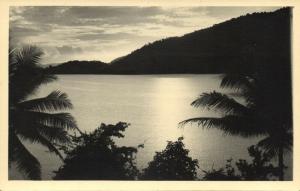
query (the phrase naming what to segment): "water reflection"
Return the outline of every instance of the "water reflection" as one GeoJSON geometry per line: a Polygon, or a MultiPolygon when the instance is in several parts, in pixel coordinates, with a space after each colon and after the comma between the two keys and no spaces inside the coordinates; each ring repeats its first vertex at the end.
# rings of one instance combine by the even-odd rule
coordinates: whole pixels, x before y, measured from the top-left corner
{"type": "MultiPolygon", "coordinates": [[[[256,143],[256,139],[245,139],[238,137],[233,137],[223,136],[222,132],[217,130],[205,130],[195,127],[178,128],[178,123],[183,120],[188,118],[202,116],[212,116],[216,115],[214,111],[207,111],[203,109],[196,109],[190,106],[191,102],[202,93],[214,90],[219,90],[220,79],[218,75],[139,75],[135,76],[125,75],[60,75],[58,81],[40,87],[39,90],[32,98],[48,95],[52,90],[59,89],[67,93],[73,104],[74,108],[71,112],[77,121],[80,128],[84,131],[88,132],[93,130],[102,123],[116,123],[120,121],[131,123],[131,126],[126,130],[124,139],[116,140],[117,144],[127,146],[136,146],[142,143],[146,144],[144,149],[139,150],[137,157],[137,164],[139,168],[144,168],[153,157],[156,151],[160,151],[164,149],[168,140],[173,141],[179,137],[184,135],[184,142],[190,151],[190,156],[199,159],[199,164],[202,169],[209,169],[214,165],[213,167],[224,166],[225,159],[232,158],[248,158],[247,147],[252,144],[256,143]]],[[[61,164],[59,160],[56,156],[43,152],[47,150],[37,145],[26,144],[32,148],[33,154],[37,156],[42,166],[42,173],[43,179],[50,179],[52,175],[52,171],[57,169],[61,164]]]]}

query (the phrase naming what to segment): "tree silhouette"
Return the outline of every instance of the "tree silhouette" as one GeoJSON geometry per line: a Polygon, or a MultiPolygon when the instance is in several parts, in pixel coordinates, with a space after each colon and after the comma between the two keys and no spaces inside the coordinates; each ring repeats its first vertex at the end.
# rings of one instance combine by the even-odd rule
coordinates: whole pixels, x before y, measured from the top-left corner
{"type": "Polygon", "coordinates": [[[204,107],[210,109],[214,109],[222,113],[223,117],[203,117],[188,119],[180,123],[183,125],[187,123],[196,122],[200,126],[208,128],[217,128],[223,130],[225,134],[236,135],[246,137],[257,136],[262,135],[266,137],[257,144],[266,150],[272,156],[278,155],[278,165],[280,169],[279,179],[283,181],[284,169],[283,158],[284,150],[290,151],[292,147],[292,132],[290,104],[283,105],[281,104],[274,105],[281,97],[283,103],[287,103],[291,100],[285,94],[281,94],[270,88],[270,84],[267,82],[272,78],[265,78],[267,75],[258,75],[257,73],[249,74],[228,74],[223,77],[221,84],[221,88],[230,88],[237,91],[235,95],[244,99],[245,104],[240,103],[235,99],[225,94],[217,92],[204,93],[198,98],[192,102],[192,106],[197,107],[204,107]],[[287,116],[284,118],[281,116],[287,116]]]}
{"type": "Polygon", "coordinates": [[[249,181],[258,180],[271,180],[278,175],[278,167],[274,167],[270,162],[272,157],[269,153],[265,152],[258,146],[253,145],[248,148],[249,154],[252,159],[251,164],[244,159],[240,159],[235,163],[239,172],[237,174],[235,169],[232,165],[232,159],[227,160],[227,164],[226,164],[225,168],[221,168],[217,170],[213,169],[209,171],[203,171],[205,174],[202,180],[245,180],[249,181]]]}
{"type": "Polygon", "coordinates": [[[133,147],[117,146],[114,141],[114,138],[122,138],[125,136],[121,133],[130,125],[126,123],[120,122],[115,125],[108,125],[102,124],[93,132],[86,134],[84,133],[79,136],[73,136],[71,146],[62,148],[67,155],[62,166],[55,172],[56,174],[54,177],[55,180],[132,180],[136,178],[138,173],[135,163],[135,155],[137,152],[137,148],[133,147]]]}
{"type": "Polygon", "coordinates": [[[182,141],[183,139],[181,136],[177,141],[173,142],[169,141],[165,149],[160,152],[156,152],[153,161],[149,162],[149,166],[143,170],[140,176],[140,179],[145,180],[193,180],[197,179],[197,173],[196,171],[198,167],[198,161],[193,159],[188,156],[189,150],[185,149],[182,141]]]}
{"type": "Polygon", "coordinates": [[[72,116],[68,113],[54,113],[54,112],[66,109],[71,109],[72,105],[66,94],[59,91],[54,91],[45,97],[29,100],[26,99],[30,95],[37,89],[39,85],[50,82],[56,79],[55,76],[47,74],[39,64],[40,59],[43,53],[40,49],[34,46],[27,46],[18,50],[16,49],[10,49],[9,56],[9,141],[9,163],[14,162],[19,170],[25,174],[31,179],[41,179],[41,167],[39,162],[23,144],[21,140],[26,140],[34,143],[38,143],[48,148],[49,151],[56,153],[62,160],[62,156],[59,151],[55,146],[55,144],[65,144],[70,141],[66,130],[77,129],[76,123],[72,116]]]}
{"type": "Polygon", "coordinates": [[[208,171],[202,170],[205,174],[202,180],[217,181],[229,181],[238,180],[242,180],[241,176],[235,174],[235,169],[231,166],[232,159],[228,159],[225,168],[221,168],[217,170],[213,169],[208,171]]]}

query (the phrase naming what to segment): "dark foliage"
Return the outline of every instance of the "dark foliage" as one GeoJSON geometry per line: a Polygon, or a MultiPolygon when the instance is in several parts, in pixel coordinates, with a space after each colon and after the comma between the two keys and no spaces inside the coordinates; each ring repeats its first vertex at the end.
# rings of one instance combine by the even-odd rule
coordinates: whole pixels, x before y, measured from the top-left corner
{"type": "Polygon", "coordinates": [[[35,92],[35,91],[40,85],[44,83],[48,83],[53,81],[57,78],[55,76],[47,74],[44,70],[39,63],[40,59],[43,54],[42,50],[36,47],[32,46],[27,46],[20,49],[12,49],[9,54],[9,95],[10,101],[9,99],[10,106],[24,100],[28,96],[35,92]]]}
{"type": "Polygon", "coordinates": [[[242,179],[245,180],[270,180],[270,179],[278,177],[279,173],[279,169],[278,167],[274,167],[270,162],[273,156],[268,153],[269,152],[264,152],[262,149],[257,146],[252,146],[248,148],[248,152],[249,154],[253,159],[252,158],[252,163],[248,163],[246,160],[240,159],[237,163],[236,161],[236,165],[241,174],[242,179]]]}
{"type": "Polygon", "coordinates": [[[189,150],[185,149],[182,140],[184,139],[180,137],[177,141],[173,142],[169,141],[166,147],[166,149],[160,152],[156,152],[153,161],[149,162],[149,166],[143,170],[140,176],[140,179],[145,180],[197,180],[197,173],[196,171],[198,167],[198,161],[193,159],[188,156],[189,150]]]}
{"type": "Polygon", "coordinates": [[[67,144],[69,141],[68,130],[77,129],[76,123],[73,117],[68,113],[53,113],[58,111],[72,108],[72,105],[66,94],[59,91],[54,91],[45,97],[29,100],[28,101],[28,96],[34,93],[37,88],[42,84],[55,80],[55,76],[49,74],[43,69],[39,63],[41,57],[43,53],[40,49],[34,46],[26,46],[20,49],[12,49],[9,53],[9,163],[13,163],[16,164],[17,169],[31,179],[41,179],[41,167],[39,162],[22,143],[23,139],[32,143],[38,143],[46,147],[51,152],[55,153],[58,157],[62,158],[61,154],[55,146],[55,144],[67,144]]]}
{"type": "Polygon", "coordinates": [[[226,164],[225,168],[221,168],[217,170],[213,169],[210,171],[204,171],[205,175],[204,174],[203,180],[246,180],[250,181],[261,180],[271,180],[278,179],[279,172],[279,168],[272,165],[270,161],[272,157],[269,153],[265,152],[257,146],[251,146],[248,148],[248,152],[252,160],[250,164],[245,159],[240,159],[235,163],[238,169],[238,173],[236,173],[235,169],[232,165],[232,159],[227,160],[227,164],[226,164]]]}
{"type": "Polygon", "coordinates": [[[137,148],[133,147],[117,146],[113,139],[114,137],[119,138],[125,137],[122,133],[128,127],[127,123],[120,122],[115,125],[109,125],[101,124],[94,132],[87,134],[82,134],[79,136],[74,136],[72,139],[72,144],[67,147],[62,147],[66,154],[66,158],[64,160],[64,164],[56,171],[55,180],[130,180],[135,179],[138,173],[135,163],[135,155],[137,152],[137,148]]]}
{"type": "Polygon", "coordinates": [[[208,181],[206,180],[213,181],[228,181],[241,180],[241,178],[240,176],[235,174],[235,169],[231,166],[232,159],[228,159],[230,160],[227,160],[227,164],[226,164],[225,168],[221,168],[217,170],[213,169],[209,171],[203,171],[205,174],[203,178],[201,179],[206,181],[208,181]]]}
{"type": "Polygon", "coordinates": [[[266,151],[272,157],[278,156],[278,165],[280,169],[280,180],[284,180],[284,171],[283,156],[285,151],[292,151],[293,143],[292,112],[291,81],[289,72],[279,75],[280,69],[274,67],[272,73],[266,68],[262,67],[262,69],[257,71],[245,73],[231,73],[224,76],[221,83],[221,88],[229,88],[233,91],[233,95],[228,95],[216,92],[204,93],[191,104],[195,107],[204,107],[208,109],[213,109],[223,114],[221,117],[198,117],[185,120],[180,124],[195,123],[202,127],[209,128],[217,128],[221,130],[226,134],[246,137],[262,135],[267,136],[257,144],[266,151]],[[277,76],[278,83],[273,81],[274,74],[277,76]],[[237,98],[241,99],[245,102],[241,103],[237,98]]]}

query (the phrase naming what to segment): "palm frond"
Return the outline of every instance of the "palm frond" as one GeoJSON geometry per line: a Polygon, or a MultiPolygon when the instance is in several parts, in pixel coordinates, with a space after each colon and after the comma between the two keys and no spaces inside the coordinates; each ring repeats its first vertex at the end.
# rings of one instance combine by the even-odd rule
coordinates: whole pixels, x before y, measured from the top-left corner
{"type": "Polygon", "coordinates": [[[220,86],[222,88],[229,88],[238,90],[241,89],[251,89],[253,86],[253,82],[249,76],[248,75],[236,74],[227,74],[223,76],[220,86]]]}
{"type": "Polygon", "coordinates": [[[70,142],[70,138],[68,134],[68,132],[61,128],[55,127],[50,127],[38,124],[35,127],[39,133],[50,141],[52,142],[61,143],[65,144],[70,142]]]}
{"type": "Polygon", "coordinates": [[[20,64],[24,64],[34,66],[38,64],[40,60],[42,55],[43,55],[43,51],[39,48],[35,46],[24,46],[18,51],[16,51],[15,55],[15,59],[16,63],[20,64]]]}
{"type": "Polygon", "coordinates": [[[40,135],[39,138],[39,143],[45,146],[49,149],[50,152],[54,152],[57,156],[60,156],[58,157],[62,160],[64,159],[60,152],[59,151],[49,140],[44,137],[45,136],[40,135]]]}
{"type": "Polygon", "coordinates": [[[265,134],[267,133],[267,129],[261,128],[254,124],[251,120],[246,117],[236,116],[232,115],[228,115],[223,117],[218,118],[208,117],[210,118],[205,117],[193,118],[185,120],[181,122],[180,121],[180,126],[183,126],[189,123],[195,123],[199,126],[201,126],[207,128],[216,128],[224,131],[224,134],[235,135],[241,136],[244,137],[250,137],[265,134]]]}
{"type": "Polygon", "coordinates": [[[17,75],[15,76],[10,77],[9,82],[9,88],[10,98],[12,101],[17,103],[26,99],[28,96],[33,94],[38,88],[41,84],[46,84],[52,82],[57,79],[55,75],[47,74],[42,71],[36,71],[31,74],[26,72],[22,72],[14,75],[17,75]],[[34,76],[34,78],[31,77],[34,76]]]}
{"type": "Polygon", "coordinates": [[[211,109],[213,108],[225,113],[228,114],[245,115],[251,111],[245,106],[239,103],[235,100],[232,98],[231,98],[224,94],[217,92],[214,91],[210,93],[203,93],[201,96],[191,103],[192,106],[196,107],[200,107],[200,106],[208,108],[206,109],[211,109]]]}
{"type": "Polygon", "coordinates": [[[42,98],[32,99],[33,100],[24,101],[17,104],[18,108],[25,110],[44,111],[54,111],[68,109],[72,109],[73,107],[72,103],[71,102],[68,98],[66,94],[61,92],[57,90],[58,91],[54,91],[47,96],[42,98]]]}
{"type": "Polygon", "coordinates": [[[33,111],[20,111],[15,115],[14,119],[15,121],[14,123],[16,127],[14,129],[18,130],[20,126],[21,129],[23,125],[27,125],[31,126],[35,124],[39,124],[50,127],[55,127],[70,130],[78,129],[76,122],[72,115],[69,113],[48,113],[33,111]]]}
{"type": "Polygon", "coordinates": [[[41,57],[43,53],[39,48],[32,46],[27,46],[21,49],[12,51],[9,55],[9,81],[10,85],[9,86],[10,100],[14,103],[24,100],[27,96],[31,94],[42,84],[51,82],[57,78],[53,74],[48,74],[45,70],[39,63],[41,57]]]}
{"type": "Polygon", "coordinates": [[[76,122],[72,115],[69,113],[54,113],[56,114],[41,113],[35,112],[35,114],[40,116],[39,120],[38,118],[39,123],[48,126],[50,126],[63,128],[69,130],[79,129],[78,128],[76,122]]]}
{"type": "Polygon", "coordinates": [[[275,142],[273,142],[273,138],[269,136],[267,137],[266,138],[261,140],[262,141],[259,141],[257,145],[265,150],[265,152],[269,154],[272,157],[276,156],[277,154],[278,156],[279,150],[280,147],[277,147],[280,145],[275,144],[277,145],[272,144],[275,142]]]}
{"type": "Polygon", "coordinates": [[[31,179],[36,180],[40,180],[41,178],[41,167],[39,162],[26,148],[15,134],[11,133],[10,132],[9,139],[9,152],[10,150],[9,156],[10,154],[9,159],[16,164],[17,169],[25,174],[31,179]]]}
{"type": "Polygon", "coordinates": [[[292,150],[293,140],[292,136],[293,137],[292,133],[273,133],[268,136],[260,141],[259,141],[257,145],[261,147],[269,154],[273,157],[279,154],[279,149],[283,148],[286,151],[290,151],[292,150]]]}
{"type": "Polygon", "coordinates": [[[16,49],[14,48],[10,48],[9,51],[9,77],[10,77],[14,75],[16,70],[17,70],[17,66],[18,62],[17,64],[15,57],[15,53],[16,49]]]}
{"type": "Polygon", "coordinates": [[[67,132],[70,129],[76,129],[81,132],[77,127],[75,119],[68,113],[52,113],[51,112],[64,109],[71,109],[72,105],[66,94],[59,91],[55,91],[51,93],[46,97],[37,99],[24,101],[27,97],[35,92],[41,84],[48,83],[56,79],[54,75],[48,73],[39,63],[43,54],[43,52],[38,48],[34,46],[26,46],[22,48],[10,50],[9,55],[9,101],[10,105],[9,128],[10,133],[9,152],[9,161],[16,161],[17,167],[32,179],[40,179],[40,165],[37,159],[29,153],[27,149],[22,144],[19,138],[26,139],[30,141],[39,143],[47,147],[50,152],[55,152],[62,160],[62,156],[58,150],[54,145],[56,143],[66,143],[70,141],[67,132]],[[48,111],[49,113],[43,113],[48,111]]]}
{"type": "Polygon", "coordinates": [[[46,147],[47,147],[50,152],[54,152],[57,155],[63,160],[63,158],[60,152],[58,151],[50,140],[46,138],[41,134],[35,128],[26,126],[28,127],[25,127],[21,130],[18,131],[20,138],[24,139],[22,140],[27,140],[33,143],[38,143],[46,147]]]}

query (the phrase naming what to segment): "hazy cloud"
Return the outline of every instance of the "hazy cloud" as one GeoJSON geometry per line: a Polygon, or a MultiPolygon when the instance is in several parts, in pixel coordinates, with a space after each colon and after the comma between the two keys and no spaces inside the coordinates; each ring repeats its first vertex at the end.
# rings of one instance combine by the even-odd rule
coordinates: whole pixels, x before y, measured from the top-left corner
{"type": "Polygon", "coordinates": [[[59,53],[63,55],[66,54],[70,54],[81,53],[82,51],[83,50],[79,47],[75,47],[69,46],[63,45],[65,46],[57,47],[56,47],[59,53]]]}
{"type": "Polygon", "coordinates": [[[17,7],[10,7],[10,41],[17,45],[28,44],[34,44],[40,46],[45,52],[44,63],[54,63],[66,61],[73,59],[99,60],[108,62],[118,57],[125,55],[149,42],[172,36],[179,36],[229,19],[235,17],[249,13],[275,10],[279,7],[161,7],[115,6],[86,7],[80,6],[72,7],[66,6],[22,6],[17,7]]]}
{"type": "Polygon", "coordinates": [[[248,13],[258,12],[273,11],[279,8],[277,7],[192,7],[194,8],[190,8],[190,11],[197,13],[201,13],[205,15],[211,17],[220,18],[224,18],[232,17],[232,15],[244,15],[248,13]]]}

